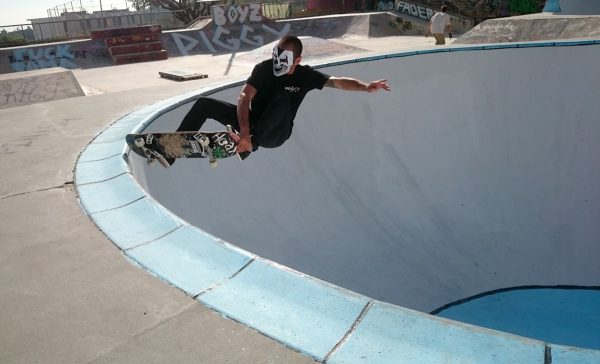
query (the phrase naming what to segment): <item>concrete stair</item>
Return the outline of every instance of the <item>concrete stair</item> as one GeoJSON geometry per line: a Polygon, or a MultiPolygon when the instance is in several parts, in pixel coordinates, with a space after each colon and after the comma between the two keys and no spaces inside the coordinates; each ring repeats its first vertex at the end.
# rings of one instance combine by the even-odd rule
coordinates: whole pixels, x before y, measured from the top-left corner
{"type": "Polygon", "coordinates": [[[160,25],[152,25],[150,26],[145,26],[125,28],[109,29],[92,32],[92,39],[103,39],[115,64],[118,65],[131,63],[144,62],[169,59],[167,51],[162,49],[162,42],[161,38],[162,32],[160,25]]]}

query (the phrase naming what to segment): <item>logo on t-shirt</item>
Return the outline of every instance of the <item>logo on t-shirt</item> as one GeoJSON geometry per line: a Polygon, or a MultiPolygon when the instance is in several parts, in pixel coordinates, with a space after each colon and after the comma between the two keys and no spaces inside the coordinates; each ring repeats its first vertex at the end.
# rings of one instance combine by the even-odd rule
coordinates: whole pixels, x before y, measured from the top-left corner
{"type": "Polygon", "coordinates": [[[300,87],[294,86],[285,86],[285,91],[287,91],[291,93],[296,93],[300,91],[300,87]]]}

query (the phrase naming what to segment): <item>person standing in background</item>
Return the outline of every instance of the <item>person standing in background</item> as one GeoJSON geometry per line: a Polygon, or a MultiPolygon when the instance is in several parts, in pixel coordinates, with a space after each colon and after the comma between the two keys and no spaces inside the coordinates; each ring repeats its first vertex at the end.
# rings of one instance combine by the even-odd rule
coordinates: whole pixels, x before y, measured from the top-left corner
{"type": "Polygon", "coordinates": [[[428,25],[426,36],[427,37],[432,33],[436,40],[436,45],[445,45],[445,31],[447,31],[451,40],[452,38],[450,17],[447,13],[447,6],[443,5],[441,8],[441,12],[436,13],[431,19],[428,25]]]}

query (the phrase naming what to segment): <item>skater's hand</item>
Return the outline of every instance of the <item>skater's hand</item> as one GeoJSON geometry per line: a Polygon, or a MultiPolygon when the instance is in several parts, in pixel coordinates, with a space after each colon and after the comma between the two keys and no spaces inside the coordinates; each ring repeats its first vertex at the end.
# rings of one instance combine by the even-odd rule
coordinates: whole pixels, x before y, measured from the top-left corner
{"type": "Polygon", "coordinates": [[[381,79],[383,80],[379,80],[371,82],[367,87],[367,91],[370,92],[374,92],[380,90],[378,89],[383,89],[387,91],[390,91],[391,87],[390,86],[385,79],[381,79]]]}
{"type": "Polygon", "coordinates": [[[239,153],[252,151],[253,147],[250,136],[241,136],[236,148],[237,152],[239,153]]]}

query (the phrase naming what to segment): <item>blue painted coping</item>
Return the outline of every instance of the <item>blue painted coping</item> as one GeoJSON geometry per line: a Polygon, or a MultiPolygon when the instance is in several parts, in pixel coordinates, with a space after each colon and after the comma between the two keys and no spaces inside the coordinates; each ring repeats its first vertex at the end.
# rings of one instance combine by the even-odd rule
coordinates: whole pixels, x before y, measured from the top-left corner
{"type": "Polygon", "coordinates": [[[559,0],[547,0],[543,9],[543,12],[547,12],[560,13],[561,11],[559,0]]]}
{"type": "MultiPolygon", "coordinates": [[[[119,119],[91,141],[78,158],[75,173],[75,183],[82,208],[128,259],[164,281],[180,289],[203,304],[276,340],[319,361],[330,363],[433,363],[442,361],[484,363],[512,362],[559,363],[600,363],[600,352],[556,345],[452,321],[380,302],[292,270],[238,248],[188,224],[159,204],[136,183],[127,164],[129,149],[123,140],[126,134],[143,130],[161,115],[205,95],[243,84],[244,79],[206,88],[164,100],[132,112],[119,119]]],[[[503,48],[514,48],[598,45],[600,41],[557,41],[446,47],[382,55],[322,64],[314,67],[319,68],[389,58],[428,55],[450,52],[497,50],[503,48]]]]}

